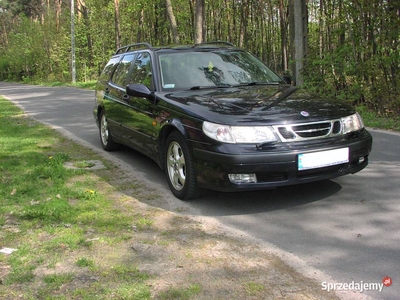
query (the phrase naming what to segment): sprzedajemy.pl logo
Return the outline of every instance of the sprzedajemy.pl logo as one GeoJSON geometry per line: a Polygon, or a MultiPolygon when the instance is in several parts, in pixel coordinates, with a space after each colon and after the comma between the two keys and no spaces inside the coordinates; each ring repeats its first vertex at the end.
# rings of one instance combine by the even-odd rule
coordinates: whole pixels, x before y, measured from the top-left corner
{"type": "Polygon", "coordinates": [[[362,282],[364,281],[357,282],[353,281],[348,283],[338,283],[322,282],[322,290],[329,291],[327,292],[334,291],[358,291],[362,292],[367,291],[377,291],[382,292],[384,286],[385,287],[389,287],[392,285],[392,281],[391,277],[387,276],[385,276],[382,281],[381,283],[374,283],[362,282]]]}

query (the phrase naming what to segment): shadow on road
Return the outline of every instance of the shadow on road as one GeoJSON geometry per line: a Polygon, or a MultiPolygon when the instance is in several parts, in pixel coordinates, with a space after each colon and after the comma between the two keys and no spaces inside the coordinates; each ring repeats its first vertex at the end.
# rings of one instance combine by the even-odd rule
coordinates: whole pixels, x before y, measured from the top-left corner
{"type": "Polygon", "coordinates": [[[260,213],[286,209],[300,206],[324,199],[331,196],[341,190],[341,186],[333,181],[326,180],[319,182],[267,190],[253,192],[221,193],[209,191],[202,198],[192,201],[190,205],[201,210],[203,215],[211,216],[234,215],[238,215],[260,213]]]}

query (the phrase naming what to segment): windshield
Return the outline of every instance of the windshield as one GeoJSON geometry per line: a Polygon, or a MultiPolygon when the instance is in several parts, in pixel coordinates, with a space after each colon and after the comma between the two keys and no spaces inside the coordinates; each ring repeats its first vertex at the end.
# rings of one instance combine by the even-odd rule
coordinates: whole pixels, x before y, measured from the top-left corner
{"type": "Polygon", "coordinates": [[[244,51],[236,50],[219,50],[214,52],[206,51],[164,53],[159,55],[162,85],[163,89],[184,89],[208,87],[222,87],[249,84],[278,82],[282,80],[277,75],[258,59],[249,53],[244,51]]]}

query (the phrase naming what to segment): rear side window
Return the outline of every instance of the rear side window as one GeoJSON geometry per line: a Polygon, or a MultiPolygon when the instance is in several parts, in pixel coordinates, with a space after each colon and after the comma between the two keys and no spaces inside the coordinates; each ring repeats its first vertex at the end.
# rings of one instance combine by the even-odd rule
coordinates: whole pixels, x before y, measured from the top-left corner
{"type": "Polygon", "coordinates": [[[99,77],[99,80],[102,81],[107,81],[110,77],[114,69],[114,67],[118,62],[120,60],[121,56],[116,56],[118,57],[114,57],[107,63],[99,77]]]}
{"type": "Polygon", "coordinates": [[[126,86],[126,82],[130,67],[133,60],[135,56],[135,54],[128,54],[127,56],[126,54],[118,65],[112,77],[111,81],[117,85],[125,88],[126,86]]]}
{"type": "Polygon", "coordinates": [[[132,75],[130,81],[130,83],[140,83],[145,85],[151,90],[153,90],[152,77],[152,69],[151,58],[150,53],[146,52],[141,52],[138,56],[134,64],[132,75]]]}

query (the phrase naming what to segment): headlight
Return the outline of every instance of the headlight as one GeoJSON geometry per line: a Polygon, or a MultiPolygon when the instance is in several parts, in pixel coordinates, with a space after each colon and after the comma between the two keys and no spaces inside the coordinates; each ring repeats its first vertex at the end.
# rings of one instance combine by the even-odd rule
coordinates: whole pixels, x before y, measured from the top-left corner
{"type": "Polygon", "coordinates": [[[345,134],[351,132],[357,131],[365,127],[364,126],[361,116],[357,113],[350,116],[342,118],[341,119],[343,131],[342,130],[343,134],[345,134]]]}
{"type": "Polygon", "coordinates": [[[271,127],[267,126],[230,126],[211,123],[204,121],[203,124],[203,132],[208,136],[213,139],[221,142],[230,143],[255,143],[272,142],[277,140],[276,136],[275,136],[271,127]]]}

